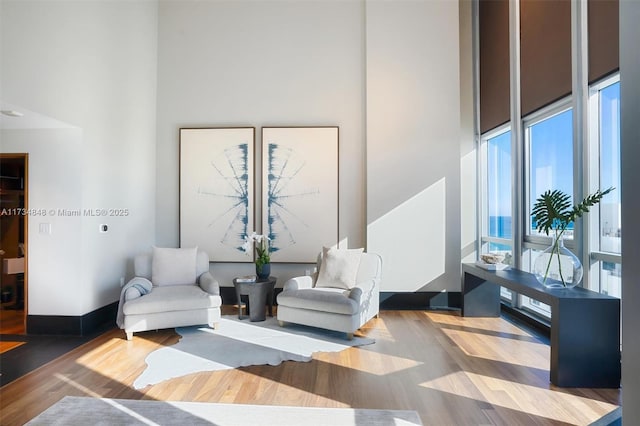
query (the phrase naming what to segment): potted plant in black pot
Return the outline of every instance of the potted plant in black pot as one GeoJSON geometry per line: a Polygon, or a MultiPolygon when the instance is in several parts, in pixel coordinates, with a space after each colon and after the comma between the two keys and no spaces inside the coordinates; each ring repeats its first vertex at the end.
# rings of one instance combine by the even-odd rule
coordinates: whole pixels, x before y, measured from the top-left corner
{"type": "Polygon", "coordinates": [[[256,253],[255,263],[256,267],[256,274],[258,279],[265,279],[269,277],[271,272],[270,255],[271,250],[270,243],[270,239],[267,235],[262,235],[253,232],[245,237],[245,242],[242,247],[245,252],[248,252],[252,245],[255,249],[256,253]]]}

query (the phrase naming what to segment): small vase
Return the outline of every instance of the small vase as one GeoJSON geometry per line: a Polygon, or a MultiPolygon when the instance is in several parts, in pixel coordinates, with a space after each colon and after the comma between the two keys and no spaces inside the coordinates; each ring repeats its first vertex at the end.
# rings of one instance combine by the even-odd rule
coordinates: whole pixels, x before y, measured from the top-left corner
{"type": "Polygon", "coordinates": [[[540,283],[548,288],[573,288],[579,284],[583,275],[583,268],[581,262],[571,251],[564,247],[564,242],[562,237],[558,238],[554,236],[551,246],[538,255],[534,263],[533,272],[540,283]]]}
{"type": "Polygon", "coordinates": [[[259,279],[267,279],[270,275],[271,271],[271,267],[270,263],[265,263],[260,266],[256,263],[256,274],[259,279]]]}

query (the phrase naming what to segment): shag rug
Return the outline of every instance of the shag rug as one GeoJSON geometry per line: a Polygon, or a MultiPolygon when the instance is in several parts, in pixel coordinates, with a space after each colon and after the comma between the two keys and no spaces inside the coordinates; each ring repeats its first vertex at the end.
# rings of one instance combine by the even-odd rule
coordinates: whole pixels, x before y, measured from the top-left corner
{"type": "Polygon", "coordinates": [[[276,426],[316,426],[320,425],[335,426],[413,426],[422,424],[416,411],[394,410],[378,410],[339,408],[313,408],[297,407],[185,402],[172,402],[141,400],[107,399],[67,396],[26,424],[31,425],[59,425],[70,426],[103,425],[194,425],[239,426],[271,425],[276,426]]]}
{"type": "Polygon", "coordinates": [[[224,370],[255,365],[278,365],[284,361],[310,362],[315,352],[338,352],[351,347],[371,344],[376,342],[371,338],[355,337],[349,342],[344,333],[287,323],[284,327],[280,327],[275,318],[269,317],[264,322],[249,322],[248,319],[240,320],[236,316],[228,315],[222,317],[218,329],[214,330],[203,326],[175,328],[181,337],[178,343],[172,346],[160,348],[149,354],[146,359],[147,367],[135,381],[133,385],[136,390],[173,378],[198,372],[224,370]]]}

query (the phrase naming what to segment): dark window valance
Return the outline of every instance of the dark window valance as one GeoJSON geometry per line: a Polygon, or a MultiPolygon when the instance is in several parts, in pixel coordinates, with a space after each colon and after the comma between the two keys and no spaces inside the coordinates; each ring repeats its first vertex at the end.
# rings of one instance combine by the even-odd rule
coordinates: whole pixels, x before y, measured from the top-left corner
{"type": "Polygon", "coordinates": [[[571,44],[571,4],[569,0],[520,0],[521,11],[521,99],[522,115],[524,116],[571,93],[572,87],[571,44]]]}
{"type": "Polygon", "coordinates": [[[480,63],[480,128],[482,134],[509,121],[510,117],[510,91],[509,40],[509,0],[480,0],[479,5],[479,31],[480,63]]]}
{"type": "Polygon", "coordinates": [[[613,72],[619,69],[619,0],[588,0],[588,12],[589,70],[588,74],[590,84],[613,72]]]}

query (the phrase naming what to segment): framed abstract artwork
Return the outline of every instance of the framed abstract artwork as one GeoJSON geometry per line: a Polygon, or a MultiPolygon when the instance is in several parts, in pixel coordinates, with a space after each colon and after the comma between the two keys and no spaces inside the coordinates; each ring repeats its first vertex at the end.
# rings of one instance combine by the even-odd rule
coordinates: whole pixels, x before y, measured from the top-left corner
{"type": "Polygon", "coordinates": [[[271,262],[314,263],[323,246],[332,246],[338,243],[338,213],[339,209],[338,182],[339,176],[338,167],[339,127],[262,127],[262,232],[271,238],[271,262]]]}
{"type": "Polygon", "coordinates": [[[180,128],[180,247],[197,246],[208,253],[211,262],[244,262],[253,260],[253,253],[246,254],[241,247],[247,234],[254,230],[254,161],[255,127],[240,127],[236,128],[180,128]]]}

